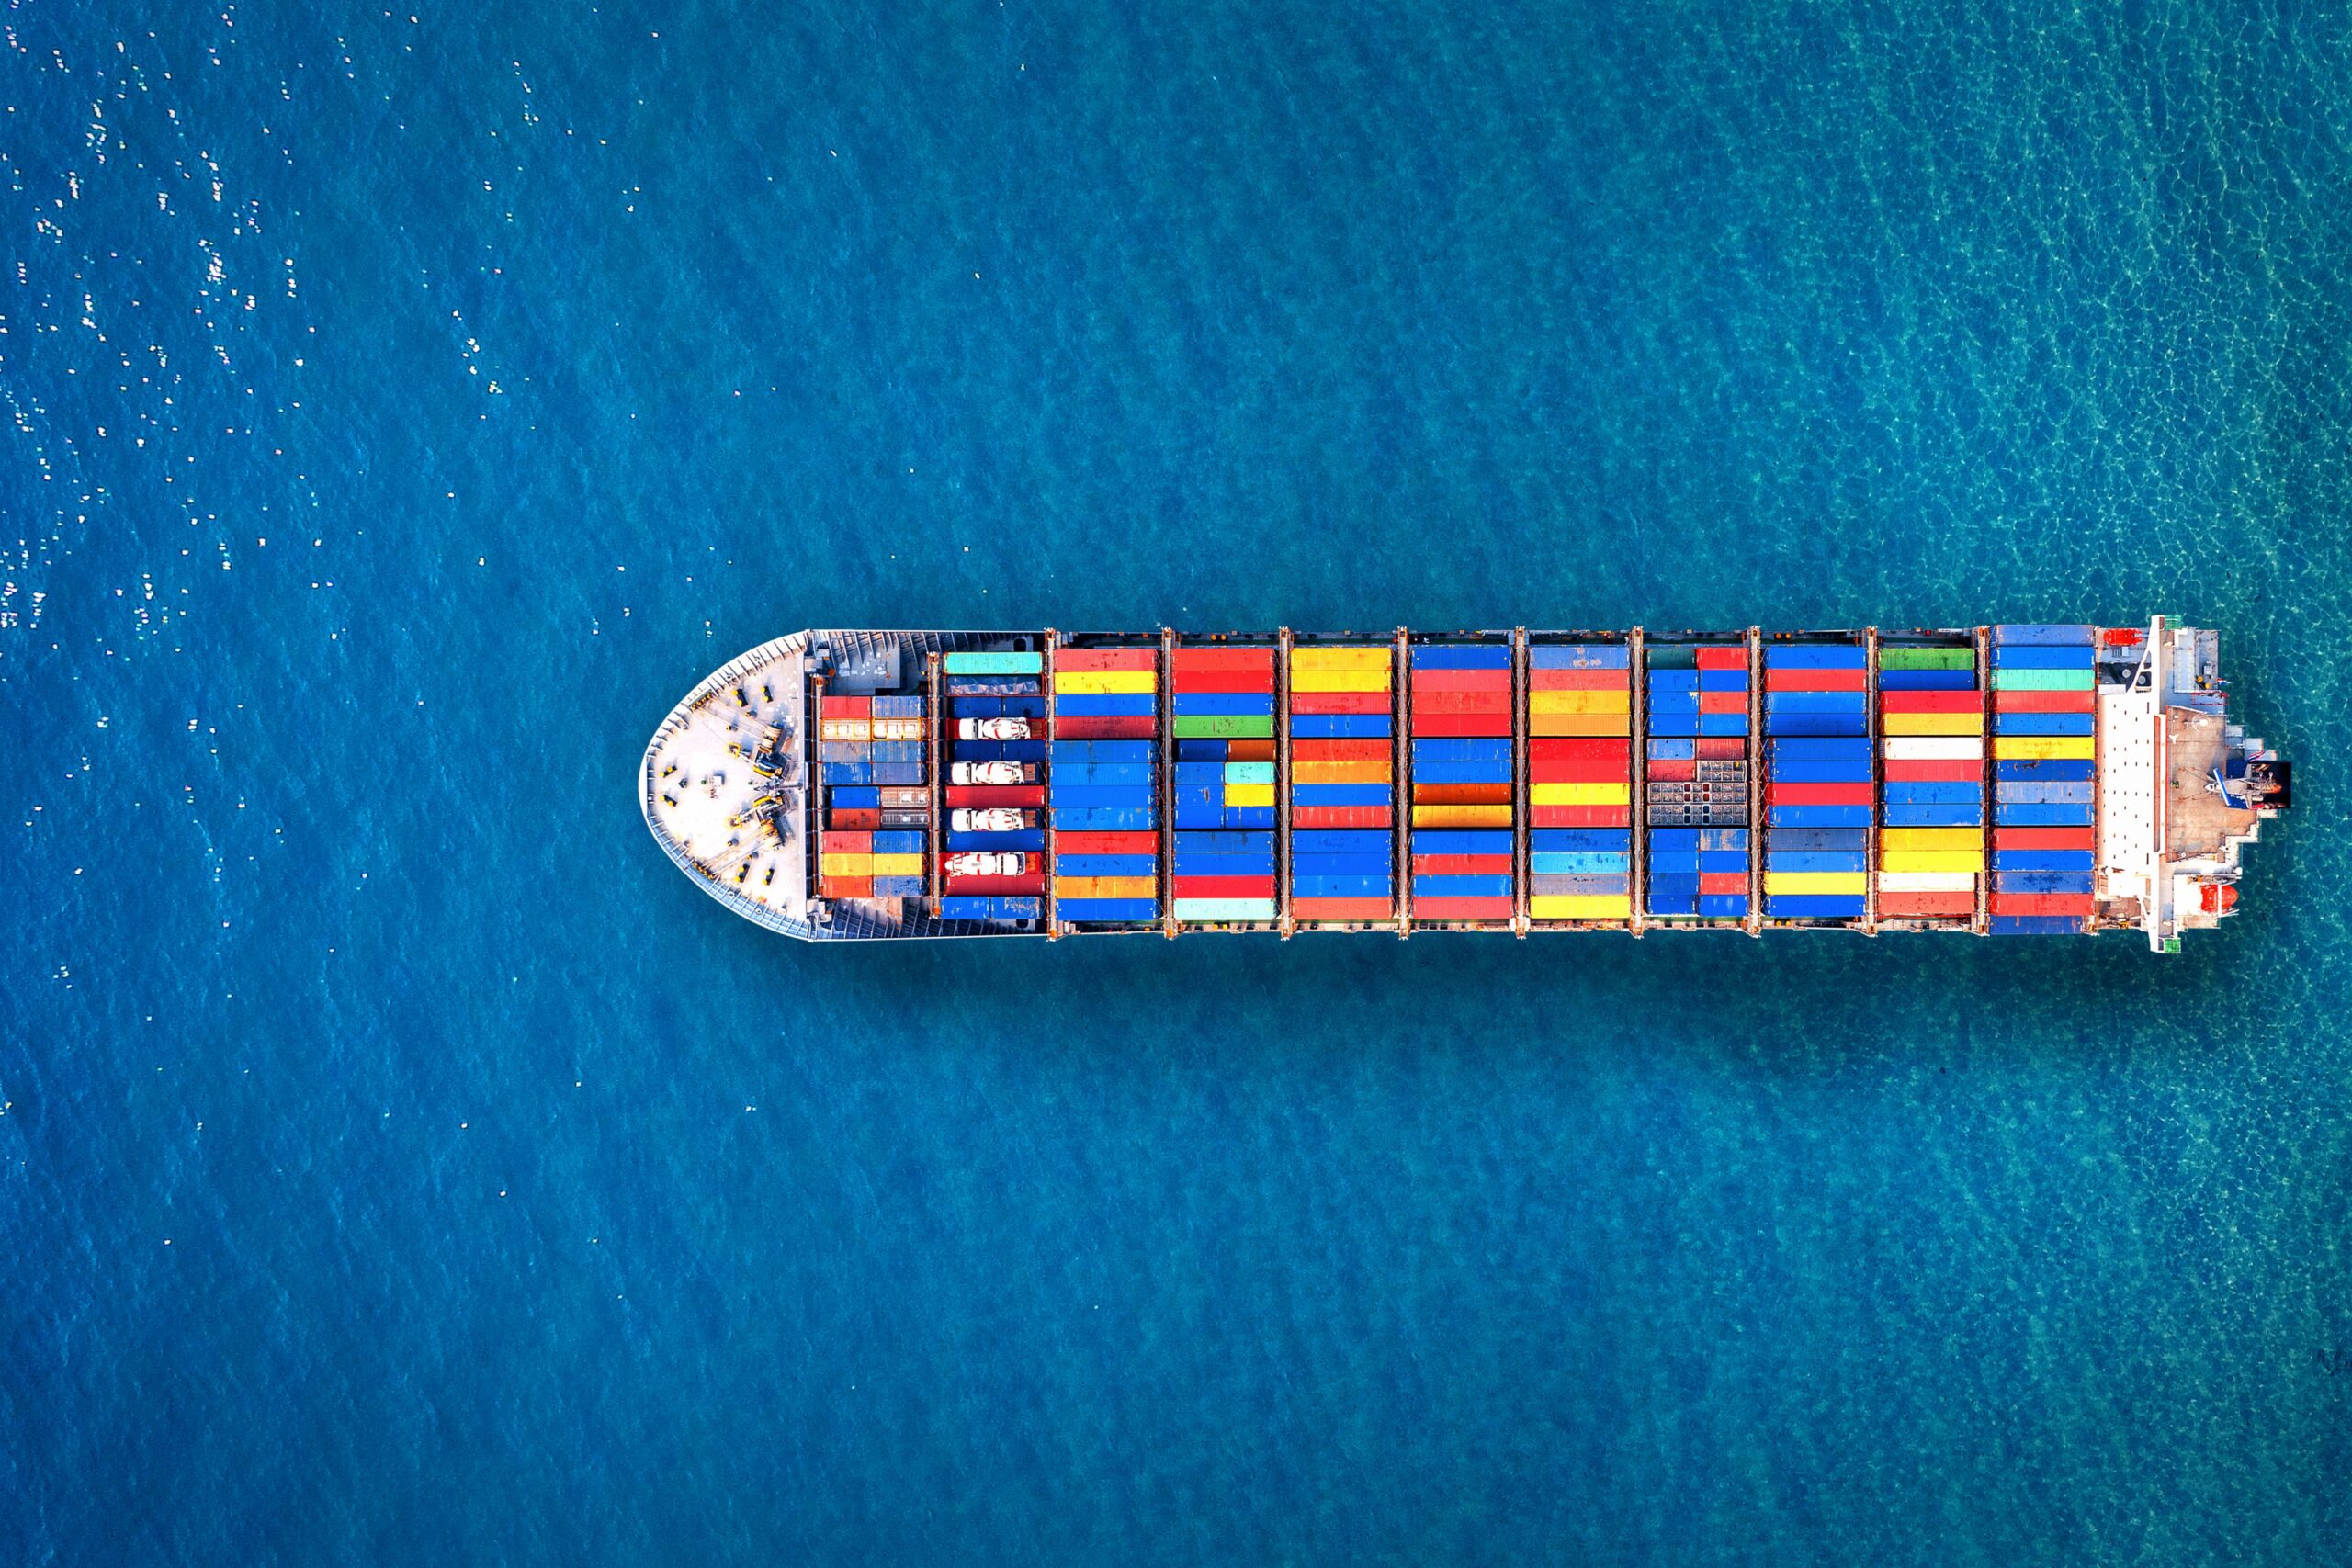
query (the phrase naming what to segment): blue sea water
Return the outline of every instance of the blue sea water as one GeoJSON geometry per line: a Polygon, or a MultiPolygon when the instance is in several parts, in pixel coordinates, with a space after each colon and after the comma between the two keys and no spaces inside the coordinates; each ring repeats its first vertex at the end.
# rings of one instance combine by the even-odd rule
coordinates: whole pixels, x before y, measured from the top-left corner
{"type": "Polygon", "coordinates": [[[2352,19],[2304,6],[1171,4],[146,6],[27,0],[0,35],[1,386],[0,773],[9,931],[0,1017],[0,1561],[31,1563],[2324,1562],[2352,1561],[2352,871],[2341,771],[2352,709],[2352,19]],[[803,948],[729,918],[665,863],[637,817],[633,770],[651,726],[707,669],[798,626],[1846,626],[2139,618],[2159,610],[2221,627],[2239,714],[2302,762],[2298,811],[2254,853],[2243,915],[2165,961],[2133,942],[1210,940],[803,948]]]}

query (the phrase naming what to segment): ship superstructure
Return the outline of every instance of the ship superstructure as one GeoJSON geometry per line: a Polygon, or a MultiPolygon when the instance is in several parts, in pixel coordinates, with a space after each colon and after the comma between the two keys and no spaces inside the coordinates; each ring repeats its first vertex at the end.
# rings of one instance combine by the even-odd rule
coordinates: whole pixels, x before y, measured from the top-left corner
{"type": "Polygon", "coordinates": [[[1408,632],[1381,635],[810,631],[763,644],[714,672],[666,717],[644,756],[645,820],[672,859],[722,903],[769,929],[808,939],[1271,931],[1491,932],[1833,930],[2018,935],[2137,931],[2160,952],[2233,912],[2245,846],[2292,800],[2290,765],[2228,719],[2216,632],[2154,618],[2143,626],[2028,624],[1898,632],[1408,632]]]}

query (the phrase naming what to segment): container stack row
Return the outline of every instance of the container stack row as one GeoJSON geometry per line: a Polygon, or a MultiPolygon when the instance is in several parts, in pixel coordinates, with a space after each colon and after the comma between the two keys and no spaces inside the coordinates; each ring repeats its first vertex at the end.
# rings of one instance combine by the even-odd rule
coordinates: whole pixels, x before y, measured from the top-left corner
{"type": "Polygon", "coordinates": [[[2079,932],[2095,910],[2095,849],[2097,774],[2095,627],[2071,625],[2004,625],[1993,628],[1996,788],[1996,822],[1991,912],[1996,934],[2079,932]]]}
{"type": "Polygon", "coordinates": [[[1767,820],[1765,912],[1770,919],[1860,919],[1866,915],[1873,767],[1868,708],[1868,649],[1860,644],[1781,644],[1766,651],[1767,820]]]}
{"type": "Polygon", "coordinates": [[[1276,917],[1275,848],[1275,649],[1266,647],[1179,648],[1174,652],[1170,678],[1175,760],[1174,856],[1171,890],[1175,918],[1187,922],[1272,922],[1276,917]]]}
{"type": "Polygon", "coordinates": [[[1388,646],[1299,646],[1290,657],[1291,908],[1294,919],[1309,922],[1377,921],[1395,913],[1393,723],[1393,654],[1388,646]]]}
{"type": "Polygon", "coordinates": [[[1055,834],[1053,873],[1057,919],[1072,924],[1119,924],[1154,921],[1159,916],[1159,651],[1150,647],[1081,649],[1057,649],[1053,678],[1054,737],[1050,796],[1055,834]]]}
{"type": "Polygon", "coordinates": [[[1512,649],[1496,644],[1422,644],[1411,649],[1411,908],[1415,919],[1437,922],[1506,922],[1514,917],[1512,649]]]}
{"type": "Polygon", "coordinates": [[[924,699],[919,695],[827,695],[820,703],[819,742],[826,824],[820,840],[819,894],[826,898],[897,899],[923,897],[927,819],[924,699]]]}
{"type": "Polygon", "coordinates": [[[1748,733],[1750,684],[1747,646],[1652,644],[1646,649],[1646,912],[1653,917],[1744,918],[1747,913],[1750,870],[1748,733]]]}
{"type": "Polygon", "coordinates": [[[1984,856],[1984,701],[1973,647],[1882,645],[1879,657],[1883,785],[1877,913],[1884,919],[1973,919],[1984,856]]]}
{"type": "Polygon", "coordinates": [[[949,919],[1035,919],[1041,915],[1048,759],[1042,656],[1035,651],[967,651],[947,652],[941,664],[948,711],[944,739],[947,773],[943,790],[947,812],[939,913],[949,919]]]}
{"type": "Polygon", "coordinates": [[[1630,920],[1632,914],[1632,676],[1629,648],[1622,644],[1536,644],[1528,649],[1529,910],[1532,919],[1630,920]]]}

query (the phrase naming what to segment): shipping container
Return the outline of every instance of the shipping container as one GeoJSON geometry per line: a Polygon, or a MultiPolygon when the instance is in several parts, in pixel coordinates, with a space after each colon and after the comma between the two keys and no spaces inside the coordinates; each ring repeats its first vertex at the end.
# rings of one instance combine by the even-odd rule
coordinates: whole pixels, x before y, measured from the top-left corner
{"type": "Polygon", "coordinates": [[[1746,643],[1678,644],[1650,642],[1643,651],[1646,667],[1645,810],[1647,827],[1645,916],[1661,919],[1746,918],[1750,912],[1752,783],[1748,760],[1749,651],[1746,643]]]}
{"type": "Polygon", "coordinates": [[[1292,648],[1289,663],[1290,748],[1289,816],[1291,850],[1289,895],[1293,918],[1305,923],[1354,923],[1389,920],[1396,915],[1394,776],[1394,646],[1381,645],[1304,645],[1292,648]]]}
{"type": "Polygon", "coordinates": [[[1170,884],[1170,908],[1179,921],[1200,924],[1265,924],[1277,919],[1275,649],[1269,647],[1177,647],[1170,669],[1171,725],[1176,739],[1173,763],[1174,850],[1170,884]]]}
{"type": "Polygon", "coordinates": [[[1996,933],[2044,935],[2048,927],[2027,921],[2072,920],[2077,927],[2095,911],[2098,744],[2096,709],[2097,629],[2089,626],[1996,626],[1993,630],[1995,844],[1989,904],[1996,933]],[[2063,841],[2030,841],[2014,836],[2072,834],[2063,841]]]}
{"type": "Polygon", "coordinates": [[[1879,919],[1961,926],[1974,921],[1984,865],[1984,706],[1973,639],[1953,632],[1931,641],[1883,640],[1878,649],[1878,681],[1881,734],[1880,832],[1876,911],[1879,919]],[[1922,738],[1940,743],[1935,757],[1914,755],[1922,738]]]}
{"type": "Polygon", "coordinates": [[[1409,648],[1410,771],[1410,908],[1415,920],[1440,923],[1509,923],[1515,916],[1513,648],[1503,642],[1417,642],[1409,648]],[[1473,844],[1480,848],[1431,851],[1428,846],[1473,844]],[[1476,870],[1454,864],[1468,857],[1476,870]]]}
{"type": "Polygon", "coordinates": [[[1874,774],[1871,737],[1868,647],[1860,641],[1770,642],[1764,647],[1765,913],[1768,919],[1860,921],[1868,914],[1869,857],[1874,774]],[[1807,835],[1801,842],[1786,836],[1793,832],[1807,835]]]}

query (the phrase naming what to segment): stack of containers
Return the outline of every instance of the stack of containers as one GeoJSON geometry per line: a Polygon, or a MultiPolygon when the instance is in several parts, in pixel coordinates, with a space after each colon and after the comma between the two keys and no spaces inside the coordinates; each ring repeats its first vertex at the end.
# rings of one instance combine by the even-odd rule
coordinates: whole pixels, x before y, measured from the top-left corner
{"type": "Polygon", "coordinates": [[[1866,912],[1873,760],[1869,734],[1867,649],[1860,645],[1782,644],[1766,651],[1767,818],[1766,915],[1773,919],[1861,919],[1866,912]]]}
{"type": "MultiPolygon", "coordinates": [[[[944,795],[949,811],[1011,807],[1041,823],[1046,801],[1046,759],[1041,655],[1034,652],[958,651],[944,655],[942,667],[950,710],[942,723],[950,771],[944,795]],[[1003,738],[963,738],[963,725],[994,720],[1018,721],[993,727],[1016,733],[1003,738]],[[1012,782],[969,783],[980,768],[1013,776],[1012,782]]],[[[1021,855],[1018,872],[990,876],[946,874],[942,885],[941,917],[952,919],[1036,919],[1042,915],[1044,829],[1041,826],[987,832],[956,832],[951,818],[943,849],[949,858],[976,852],[1021,855]]]]}
{"type": "Polygon", "coordinates": [[[1528,707],[1530,806],[1530,916],[1535,919],[1630,920],[1632,915],[1631,706],[1630,649],[1622,644],[1538,645],[1528,649],[1528,707]]]}
{"type": "Polygon", "coordinates": [[[1057,919],[1073,923],[1127,923],[1153,921],[1159,915],[1159,651],[1151,648],[1065,649],[1057,650],[1053,683],[1055,744],[1050,796],[1055,828],[1054,871],[1057,919]]]}
{"type": "Polygon", "coordinates": [[[2089,626],[2005,625],[1993,629],[1996,795],[1992,930],[2004,935],[2079,931],[2095,910],[2094,887],[2097,771],[2095,629],[2089,626]]]}
{"type": "Polygon", "coordinates": [[[1882,646],[1879,656],[1883,785],[1877,914],[1884,919],[1973,919],[1984,862],[1983,695],[1971,647],[1882,646]]]}
{"type": "Polygon", "coordinates": [[[828,822],[820,842],[820,896],[826,898],[865,899],[879,897],[873,885],[873,833],[879,826],[879,798],[874,774],[871,696],[826,695],[820,700],[819,718],[819,752],[828,822]]]}
{"type": "Polygon", "coordinates": [[[1645,650],[1648,688],[1645,812],[1648,825],[1646,913],[1657,917],[1744,918],[1747,913],[1751,848],[1748,830],[1749,781],[1747,757],[1750,685],[1746,645],[1652,645],[1645,650]]]}
{"type": "Polygon", "coordinates": [[[1302,921],[1372,921],[1391,919],[1395,912],[1393,844],[1392,650],[1384,646],[1294,648],[1290,662],[1292,916],[1302,921]]]}
{"type": "Polygon", "coordinates": [[[1512,651],[1507,645],[1424,644],[1411,649],[1411,837],[1412,912],[1417,920],[1508,922],[1513,916],[1512,651]]]}
{"type": "Polygon", "coordinates": [[[1172,897],[1175,918],[1191,922],[1272,922],[1275,918],[1275,826],[1274,651],[1272,648],[1178,648],[1170,670],[1176,759],[1172,897]]]}

